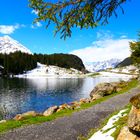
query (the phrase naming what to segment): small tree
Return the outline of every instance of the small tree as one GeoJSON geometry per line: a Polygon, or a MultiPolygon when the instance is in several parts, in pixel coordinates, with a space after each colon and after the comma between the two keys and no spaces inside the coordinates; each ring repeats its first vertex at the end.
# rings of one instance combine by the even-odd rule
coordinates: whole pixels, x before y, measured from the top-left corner
{"type": "MultiPolygon", "coordinates": [[[[138,69],[139,69],[139,74],[140,74],[140,38],[138,40],[137,42],[130,42],[130,49],[131,49],[131,57],[134,64],[137,66],[138,69]]],[[[140,33],[138,35],[140,37],[140,33]]],[[[140,76],[140,75],[139,75],[140,76]]]]}
{"type": "Polygon", "coordinates": [[[114,14],[117,18],[117,13],[116,11],[118,7],[122,10],[123,14],[124,13],[123,9],[121,5],[127,1],[128,0],[53,0],[29,0],[30,4],[30,7],[34,9],[38,14],[38,18],[35,19],[35,22],[44,21],[46,22],[46,26],[47,28],[52,21],[56,26],[55,34],[58,32],[62,33],[61,34],[61,38],[65,38],[64,39],[68,36],[70,37],[72,32],[71,29],[72,28],[76,26],[76,27],[85,28],[89,28],[89,27],[93,28],[100,24],[106,24],[108,23],[108,19],[114,14]]]}

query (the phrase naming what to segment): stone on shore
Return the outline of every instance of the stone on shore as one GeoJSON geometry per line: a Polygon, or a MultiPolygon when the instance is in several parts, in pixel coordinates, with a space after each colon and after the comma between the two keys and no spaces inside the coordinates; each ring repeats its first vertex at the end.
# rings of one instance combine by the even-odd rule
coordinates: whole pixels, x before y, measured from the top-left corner
{"type": "Polygon", "coordinates": [[[135,134],[131,133],[128,127],[126,126],[124,126],[121,130],[120,134],[118,135],[117,140],[140,140],[135,134]]]}
{"type": "Polygon", "coordinates": [[[57,111],[58,107],[59,106],[55,106],[48,108],[43,114],[43,116],[47,116],[46,117],[51,115],[57,111]]]}
{"type": "Polygon", "coordinates": [[[90,95],[91,99],[94,100],[98,99],[102,97],[110,95],[116,92],[119,92],[121,90],[126,86],[127,86],[127,82],[121,81],[122,82],[117,82],[107,83],[103,83],[99,84],[96,86],[95,87],[91,92],[90,95]]]}
{"type": "Polygon", "coordinates": [[[22,114],[17,114],[13,119],[17,121],[19,121],[23,119],[23,118],[22,114]]]}
{"type": "Polygon", "coordinates": [[[32,117],[37,116],[38,113],[37,113],[34,111],[29,111],[22,114],[23,117],[30,116],[34,116],[32,117]]]}
{"type": "Polygon", "coordinates": [[[140,133],[140,109],[135,108],[137,107],[132,106],[132,108],[129,114],[128,119],[128,127],[133,130],[135,131],[139,131],[140,133]]]}
{"type": "Polygon", "coordinates": [[[57,112],[67,109],[71,109],[73,108],[69,105],[67,104],[63,104],[59,106],[57,112]]]}
{"type": "Polygon", "coordinates": [[[130,100],[131,104],[134,106],[138,109],[140,109],[140,94],[133,96],[130,100]]]}
{"type": "Polygon", "coordinates": [[[29,116],[34,117],[38,115],[39,114],[34,111],[29,111],[27,112],[26,112],[22,114],[18,114],[12,119],[19,121],[24,119],[24,118],[29,116]]]}

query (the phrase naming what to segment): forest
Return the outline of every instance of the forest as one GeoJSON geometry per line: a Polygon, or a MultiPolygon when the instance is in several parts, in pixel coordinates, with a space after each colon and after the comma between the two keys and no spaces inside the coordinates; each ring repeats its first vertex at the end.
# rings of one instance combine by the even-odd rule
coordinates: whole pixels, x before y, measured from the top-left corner
{"type": "Polygon", "coordinates": [[[0,54],[0,65],[4,67],[3,71],[2,69],[2,73],[3,75],[20,74],[25,73],[27,71],[37,67],[37,62],[39,62],[43,64],[49,65],[53,65],[58,66],[64,68],[74,68],[81,71],[85,71],[85,67],[81,59],[78,57],[74,55],[68,54],[35,54],[33,55],[20,52],[14,52],[16,53],[4,54],[0,54]]]}

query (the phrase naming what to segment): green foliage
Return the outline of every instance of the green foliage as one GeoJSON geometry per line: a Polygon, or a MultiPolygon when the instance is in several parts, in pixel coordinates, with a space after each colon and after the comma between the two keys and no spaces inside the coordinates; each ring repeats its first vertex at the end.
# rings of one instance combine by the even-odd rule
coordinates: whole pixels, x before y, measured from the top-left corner
{"type": "Polygon", "coordinates": [[[115,140],[116,140],[122,128],[127,125],[128,115],[131,109],[131,105],[129,103],[128,106],[125,108],[127,109],[125,113],[126,114],[128,114],[120,118],[119,119],[119,120],[114,123],[114,126],[116,129],[112,134],[111,136],[114,137],[115,140]]]}
{"type": "Polygon", "coordinates": [[[0,66],[1,64],[4,68],[3,73],[5,75],[12,74],[16,74],[23,73],[28,70],[30,70],[36,67],[37,66],[37,62],[39,62],[43,64],[49,65],[53,65],[65,68],[74,68],[78,70],[80,70],[84,72],[85,70],[84,64],[83,64],[82,60],[78,57],[74,55],[68,54],[53,54],[49,55],[45,54],[37,54],[31,55],[19,52],[14,52],[16,53],[10,53],[9,55],[5,54],[0,54],[0,66]]]}
{"type": "Polygon", "coordinates": [[[74,68],[78,70],[85,71],[85,67],[81,59],[78,57],[74,55],[70,54],[65,54],[59,53],[61,54],[53,54],[49,55],[45,54],[44,55],[42,54],[34,54],[35,60],[36,58],[37,62],[39,62],[43,64],[49,65],[53,65],[65,68],[74,68]]]}
{"type": "Polygon", "coordinates": [[[114,14],[117,18],[117,14],[116,11],[118,7],[122,10],[122,13],[124,13],[122,6],[122,4],[126,2],[128,0],[60,0],[53,1],[39,0],[29,0],[30,4],[29,6],[38,12],[38,16],[35,20],[35,22],[41,21],[45,21],[46,23],[46,27],[48,27],[50,23],[54,23],[56,26],[56,28],[55,33],[60,32],[61,32],[61,38],[65,38],[64,39],[68,36],[70,37],[72,32],[71,29],[72,28],[76,26],[76,27],[85,28],[89,28],[89,27],[93,28],[100,24],[101,23],[102,25],[108,23],[108,18],[109,18],[114,14]]]}
{"type": "Polygon", "coordinates": [[[33,56],[34,55],[30,55],[25,53],[18,52],[14,52],[16,53],[12,53],[8,55],[6,54],[0,54],[0,66],[1,64],[4,68],[3,74],[5,75],[10,74],[16,74],[23,73],[25,71],[30,70],[36,67],[37,65],[36,61],[33,56]]]}
{"type": "MultiPolygon", "coordinates": [[[[131,56],[132,59],[135,65],[136,64],[139,68],[140,66],[140,38],[139,38],[137,42],[130,42],[131,56]]],[[[140,33],[137,35],[140,37],[140,33]]]]}

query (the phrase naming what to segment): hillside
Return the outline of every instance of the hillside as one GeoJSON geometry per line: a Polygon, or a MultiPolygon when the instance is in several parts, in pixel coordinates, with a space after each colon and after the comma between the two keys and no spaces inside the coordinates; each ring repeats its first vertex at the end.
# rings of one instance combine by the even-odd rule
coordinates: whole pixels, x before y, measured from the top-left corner
{"type": "Polygon", "coordinates": [[[126,58],[116,66],[116,68],[121,67],[128,66],[133,64],[132,60],[129,56],[128,58],[126,58]]]}
{"type": "Polygon", "coordinates": [[[8,36],[2,36],[4,37],[0,37],[0,64],[3,68],[4,66],[3,74],[20,74],[33,69],[37,67],[37,62],[39,62],[46,65],[52,65],[60,67],[69,69],[72,68],[82,71],[85,71],[85,67],[81,59],[77,56],[69,54],[49,54],[51,55],[45,54],[34,54],[27,48],[23,45],[21,44],[17,41],[8,36]]]}
{"type": "Polygon", "coordinates": [[[81,71],[79,71],[73,68],[68,69],[59,67],[57,66],[49,65],[49,66],[39,63],[37,63],[37,67],[29,71],[27,71],[23,74],[15,75],[15,77],[23,78],[27,77],[26,78],[44,77],[49,78],[73,78],[77,77],[76,78],[80,76],[82,77],[83,76],[81,71]]]}
{"type": "Polygon", "coordinates": [[[74,55],[64,54],[58,54],[46,55],[38,54],[33,55],[19,52],[14,52],[16,53],[4,54],[0,54],[0,65],[4,67],[3,75],[4,74],[20,74],[24,73],[29,70],[31,70],[37,67],[37,62],[39,62],[46,65],[52,65],[60,67],[69,69],[72,68],[82,71],[85,71],[85,68],[83,63],[81,59],[78,57],[74,55]]]}

